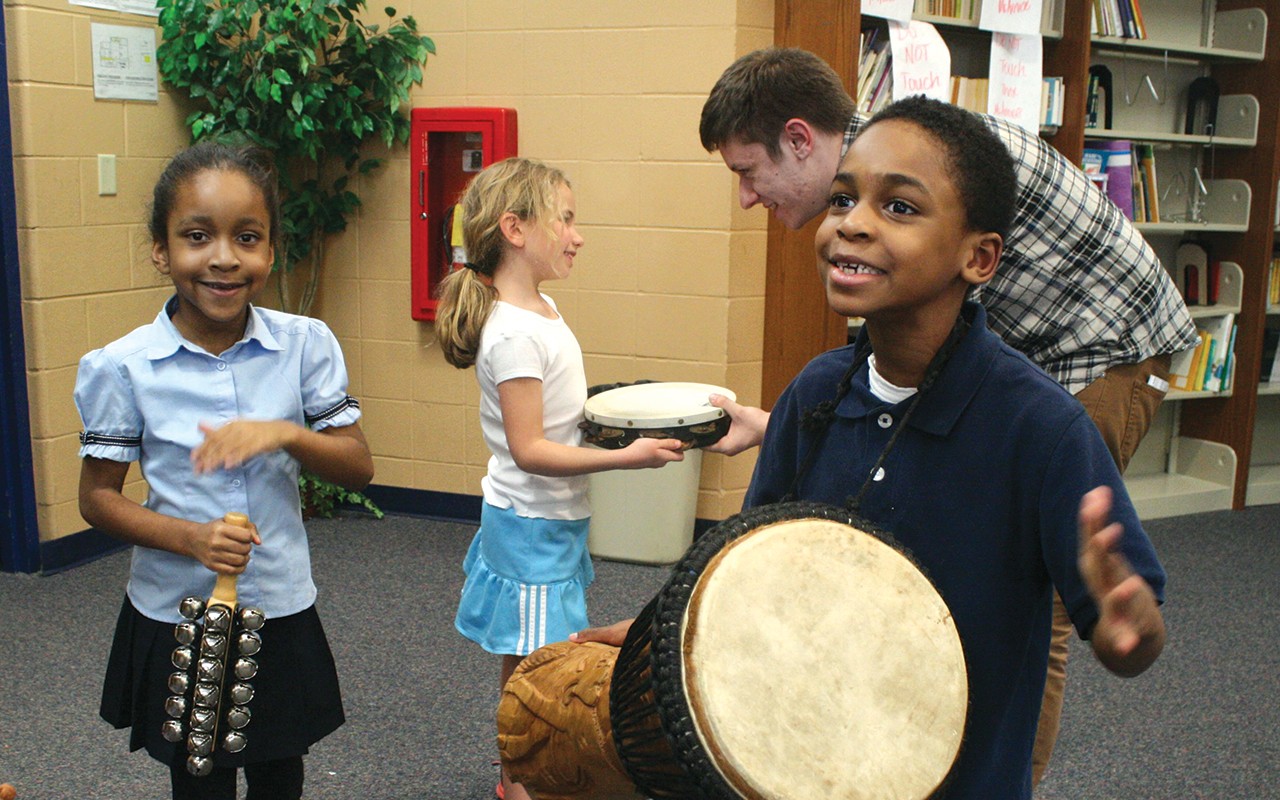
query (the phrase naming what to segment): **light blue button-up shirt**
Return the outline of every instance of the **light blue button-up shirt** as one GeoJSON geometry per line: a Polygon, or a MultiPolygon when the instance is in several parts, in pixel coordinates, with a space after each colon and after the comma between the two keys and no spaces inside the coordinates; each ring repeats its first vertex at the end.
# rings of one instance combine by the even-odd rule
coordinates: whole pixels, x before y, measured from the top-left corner
{"type": "MultiPolygon", "coordinates": [[[[347,373],[339,345],[323,321],[251,306],[244,338],[216,357],[182,337],[168,316],[176,299],[170,300],[154,322],[82,357],[74,395],[84,427],[79,455],[123,462],[138,461],[151,490],[144,506],[161,514],[199,522],[219,519],[229,512],[245,513],[257,526],[261,539],[237,585],[239,602],[261,608],[271,618],[302,612],[313,604],[317,592],[310,573],[309,547],[300,512],[298,483],[299,463],[282,450],[260,455],[235,468],[196,475],[189,455],[204,439],[198,424],[222,425],[234,419],[285,420],[317,429],[354,424],[360,417],[358,403],[347,394],[347,373]]],[[[209,596],[216,576],[198,561],[166,551],[137,546],[133,551],[128,597],[145,616],[164,622],[179,622],[178,603],[188,595],[209,596]]]]}

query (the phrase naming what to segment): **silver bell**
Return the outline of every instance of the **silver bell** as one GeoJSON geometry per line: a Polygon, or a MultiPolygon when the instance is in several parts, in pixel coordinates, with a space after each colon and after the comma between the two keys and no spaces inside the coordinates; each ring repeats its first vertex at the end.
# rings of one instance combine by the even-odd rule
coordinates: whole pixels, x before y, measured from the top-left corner
{"type": "Polygon", "coordinates": [[[265,614],[259,609],[255,607],[241,607],[238,612],[242,629],[249,631],[255,631],[262,628],[266,619],[265,614]]]}
{"type": "Polygon", "coordinates": [[[175,625],[174,635],[177,642],[182,645],[190,645],[200,636],[200,628],[194,622],[186,621],[175,625]]]}
{"type": "Polygon", "coordinates": [[[239,680],[247,680],[251,679],[257,674],[258,668],[258,664],[254,659],[246,657],[240,657],[234,663],[233,670],[235,678],[239,680]]]}
{"type": "Polygon", "coordinates": [[[216,707],[220,696],[220,686],[215,683],[200,682],[196,686],[193,699],[197,706],[210,707],[216,707]]]}
{"type": "Polygon", "coordinates": [[[211,733],[215,730],[216,716],[216,711],[212,709],[197,707],[192,710],[190,723],[193,730],[207,733],[211,733]]]}
{"type": "Polygon", "coordinates": [[[175,743],[181,742],[184,737],[184,728],[182,722],[177,719],[165,720],[161,727],[161,731],[163,738],[167,741],[175,743]]]}
{"type": "Polygon", "coordinates": [[[211,759],[207,757],[193,755],[188,758],[186,766],[188,772],[194,776],[199,777],[204,777],[212,773],[213,763],[211,759]]]}
{"type": "Polygon", "coordinates": [[[189,596],[181,601],[179,607],[179,611],[182,616],[189,620],[194,620],[199,618],[205,611],[206,603],[201,597],[189,596]]]}
{"type": "Polygon", "coordinates": [[[227,733],[223,740],[223,749],[228,752],[233,753],[237,753],[243,750],[247,744],[247,738],[242,732],[233,730],[227,733]]]}
{"type": "Polygon", "coordinates": [[[185,695],[190,686],[190,678],[189,673],[182,671],[171,673],[168,679],[167,684],[169,691],[176,695],[185,695]]]}
{"type": "Polygon", "coordinates": [[[231,728],[237,730],[243,729],[249,724],[251,717],[249,709],[242,706],[236,706],[227,712],[226,719],[227,725],[231,728]]]}
{"type": "Polygon", "coordinates": [[[223,673],[223,666],[222,662],[214,658],[201,658],[197,664],[196,670],[197,680],[202,681],[214,682],[216,683],[221,682],[223,673]]]}
{"type": "Polygon", "coordinates": [[[171,662],[178,670],[185,670],[189,669],[195,658],[194,650],[188,646],[180,646],[174,650],[171,656],[171,662]]]}
{"type": "Polygon", "coordinates": [[[232,703],[238,705],[242,705],[246,704],[252,700],[254,696],[254,690],[251,685],[247,683],[240,682],[232,685],[229,692],[229,697],[232,703]]]}
{"type": "Polygon", "coordinates": [[[260,635],[255,632],[247,631],[240,634],[237,641],[238,652],[243,655],[251,656],[259,652],[262,645],[262,641],[260,635]]]}
{"type": "Polygon", "coordinates": [[[230,625],[232,617],[230,609],[224,605],[212,605],[206,612],[204,622],[206,629],[211,631],[222,632],[227,630],[230,625]]]}
{"type": "Polygon", "coordinates": [[[222,657],[226,651],[227,643],[227,639],[225,635],[218,633],[205,633],[201,641],[201,656],[207,656],[222,657]]]}
{"type": "Polygon", "coordinates": [[[197,756],[207,756],[211,754],[213,749],[213,738],[210,734],[201,732],[193,732],[187,739],[187,747],[189,754],[197,756]]]}
{"type": "Polygon", "coordinates": [[[185,714],[187,707],[187,701],[183,696],[169,696],[165,701],[165,710],[168,715],[176,719],[181,717],[185,714]]]}

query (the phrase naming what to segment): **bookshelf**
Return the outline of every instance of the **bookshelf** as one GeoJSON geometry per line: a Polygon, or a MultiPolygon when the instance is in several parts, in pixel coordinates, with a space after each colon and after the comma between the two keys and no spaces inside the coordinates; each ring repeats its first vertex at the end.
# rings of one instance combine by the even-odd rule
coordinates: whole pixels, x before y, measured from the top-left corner
{"type": "MultiPolygon", "coordinates": [[[[1275,0],[1140,0],[1148,36],[1144,41],[1093,36],[1090,0],[1046,0],[1043,74],[1065,77],[1063,124],[1044,137],[1074,163],[1082,163],[1085,139],[1126,139],[1154,144],[1162,185],[1161,222],[1137,225],[1167,266],[1183,240],[1199,241],[1223,267],[1223,286],[1218,308],[1193,308],[1198,325],[1205,317],[1234,313],[1238,327],[1232,385],[1223,391],[1174,393],[1163,403],[1125,478],[1141,515],[1151,518],[1260,503],[1280,502],[1280,386],[1261,383],[1264,328],[1280,326],[1280,309],[1267,309],[1268,270],[1280,220],[1276,219],[1277,182],[1280,178],[1280,105],[1271,100],[1280,84],[1280,3],[1275,0]],[[1185,133],[1186,86],[1197,77],[1212,77],[1220,89],[1216,130],[1185,133]],[[1111,69],[1116,84],[1111,128],[1085,128],[1089,67],[1101,63],[1111,69]],[[1193,193],[1194,168],[1199,170],[1208,194],[1193,193]],[[1147,91],[1145,76],[1158,91],[1147,91]]],[[[833,335],[805,337],[801,326],[830,317],[820,293],[802,301],[773,294],[788,284],[793,289],[811,277],[811,251],[793,243],[811,241],[812,229],[794,233],[791,257],[782,255],[785,232],[771,221],[766,314],[763,402],[768,406],[808,359],[838,342],[833,335]],[[778,342],[784,340],[790,349],[785,357],[778,342]]],[[[856,92],[858,36],[862,23],[857,0],[779,0],[775,5],[775,44],[808,48],[827,60],[856,92]],[[845,42],[833,41],[832,28],[851,32],[845,42]]],[[[917,0],[915,18],[934,23],[952,48],[953,73],[970,76],[985,68],[984,35],[973,22],[926,15],[927,0],[917,0]]]]}

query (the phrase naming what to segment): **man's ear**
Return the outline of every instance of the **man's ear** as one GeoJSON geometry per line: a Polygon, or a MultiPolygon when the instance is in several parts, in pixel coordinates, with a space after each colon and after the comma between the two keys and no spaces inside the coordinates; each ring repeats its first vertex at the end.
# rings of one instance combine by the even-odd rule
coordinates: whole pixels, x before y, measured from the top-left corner
{"type": "Polygon", "coordinates": [[[780,139],[780,146],[784,152],[789,152],[801,159],[807,158],[813,151],[816,135],[814,129],[806,120],[799,118],[792,118],[785,123],[780,139]]]}
{"type": "Polygon", "coordinates": [[[525,224],[515,213],[507,211],[501,216],[499,222],[499,226],[504,236],[511,245],[517,247],[523,247],[526,233],[525,228],[525,224]]]}
{"type": "Polygon", "coordinates": [[[992,232],[971,234],[967,241],[968,251],[968,259],[961,269],[961,278],[972,285],[981,285],[989,281],[994,275],[1003,250],[1003,240],[999,234],[992,232]]]}
{"type": "Polygon", "coordinates": [[[169,275],[169,260],[166,245],[160,242],[153,242],[153,246],[151,256],[151,260],[159,273],[169,275]]]}

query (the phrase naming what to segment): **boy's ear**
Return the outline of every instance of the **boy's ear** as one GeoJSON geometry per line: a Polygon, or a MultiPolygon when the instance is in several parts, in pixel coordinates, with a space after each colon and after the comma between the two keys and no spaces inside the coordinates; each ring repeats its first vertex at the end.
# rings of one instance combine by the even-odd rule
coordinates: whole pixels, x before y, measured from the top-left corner
{"type": "Polygon", "coordinates": [[[510,244],[516,247],[521,247],[524,245],[525,235],[524,222],[516,215],[512,212],[506,212],[500,217],[499,226],[504,236],[510,244]]]}
{"type": "Polygon", "coordinates": [[[162,274],[169,274],[169,262],[166,244],[159,242],[153,242],[151,257],[154,267],[162,274]]]}
{"type": "Polygon", "coordinates": [[[806,120],[799,118],[792,118],[785,123],[780,139],[780,144],[784,153],[790,153],[801,159],[807,158],[813,151],[816,136],[813,128],[806,120]]]}
{"type": "Polygon", "coordinates": [[[985,284],[993,277],[1003,250],[1003,240],[999,234],[992,232],[971,234],[968,244],[970,249],[968,261],[962,266],[961,275],[964,280],[973,285],[985,284]]]}

